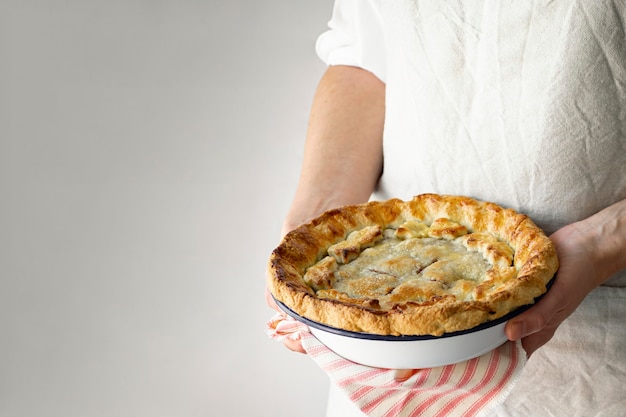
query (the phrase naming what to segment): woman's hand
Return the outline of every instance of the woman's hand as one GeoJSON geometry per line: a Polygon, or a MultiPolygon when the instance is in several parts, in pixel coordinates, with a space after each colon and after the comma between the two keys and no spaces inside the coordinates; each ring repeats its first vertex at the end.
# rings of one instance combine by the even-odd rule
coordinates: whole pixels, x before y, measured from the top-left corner
{"type": "Polygon", "coordinates": [[[509,340],[521,340],[528,357],[551,339],[559,325],[578,307],[589,293],[617,272],[626,268],[626,227],[626,199],[587,219],[564,227],[550,236],[555,246],[560,265],[553,285],[546,295],[533,307],[507,323],[505,331],[509,340]]]}
{"type": "MultiPolygon", "coordinates": [[[[302,346],[300,338],[296,340],[288,338],[284,338],[283,341],[284,346],[293,351],[306,354],[306,352],[302,346]]],[[[266,287],[265,293],[266,301],[268,305],[273,309],[280,313],[284,314],[275,302],[271,295],[270,291],[266,287]]]]}
{"type": "Polygon", "coordinates": [[[506,327],[507,337],[511,340],[522,339],[523,346],[529,356],[552,338],[558,326],[581,304],[583,300],[595,286],[597,270],[594,265],[593,258],[576,237],[576,231],[570,227],[566,227],[553,234],[551,238],[555,246],[560,264],[554,283],[549,292],[533,307],[509,322],[506,327]]]}

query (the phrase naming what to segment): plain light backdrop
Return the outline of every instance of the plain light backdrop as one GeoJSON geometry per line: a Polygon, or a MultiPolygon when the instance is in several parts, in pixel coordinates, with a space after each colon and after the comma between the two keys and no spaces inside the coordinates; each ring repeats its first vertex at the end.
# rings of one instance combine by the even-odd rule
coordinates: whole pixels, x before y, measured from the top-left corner
{"type": "Polygon", "coordinates": [[[280,227],[296,185],[310,105],[316,85],[324,69],[314,51],[315,38],[324,31],[332,9],[332,0],[0,0],[0,417],[78,417],[323,416],[328,378],[308,357],[290,352],[264,334],[264,325],[273,314],[263,301],[265,262],[279,238],[280,227]]]}

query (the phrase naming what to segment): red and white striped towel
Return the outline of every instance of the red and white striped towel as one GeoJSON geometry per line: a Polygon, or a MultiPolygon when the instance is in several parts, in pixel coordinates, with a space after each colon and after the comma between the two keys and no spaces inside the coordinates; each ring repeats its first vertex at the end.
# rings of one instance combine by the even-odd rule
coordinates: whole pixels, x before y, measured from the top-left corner
{"type": "Polygon", "coordinates": [[[366,415],[381,417],[406,417],[427,416],[438,417],[455,416],[472,417],[485,416],[506,398],[526,362],[526,356],[520,342],[507,342],[498,348],[479,357],[461,363],[429,369],[416,370],[411,377],[402,382],[394,380],[395,371],[364,366],[347,360],[335,354],[312,335],[304,324],[284,315],[278,314],[268,324],[268,334],[272,337],[280,340],[284,338],[301,339],[302,345],[308,354],[355,405],[366,415]]]}

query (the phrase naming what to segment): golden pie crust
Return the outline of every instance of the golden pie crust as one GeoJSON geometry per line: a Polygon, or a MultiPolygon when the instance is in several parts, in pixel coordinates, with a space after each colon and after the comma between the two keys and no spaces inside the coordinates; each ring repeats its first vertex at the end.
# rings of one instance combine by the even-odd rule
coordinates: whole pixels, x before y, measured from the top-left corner
{"type": "Polygon", "coordinates": [[[540,228],[527,216],[491,203],[460,196],[424,194],[407,201],[394,199],[344,207],[328,211],[287,234],[270,256],[267,273],[268,287],[273,297],[306,319],[344,330],[382,335],[439,335],[468,329],[503,316],[522,306],[534,303],[535,298],[546,292],[546,286],[558,269],[558,261],[553,244],[540,228]]]}

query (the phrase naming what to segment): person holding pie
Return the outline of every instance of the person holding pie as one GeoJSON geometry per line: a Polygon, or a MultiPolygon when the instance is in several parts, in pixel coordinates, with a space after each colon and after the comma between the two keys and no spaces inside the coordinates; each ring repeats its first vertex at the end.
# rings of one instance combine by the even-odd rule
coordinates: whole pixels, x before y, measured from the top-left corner
{"type": "MultiPolygon", "coordinates": [[[[393,198],[408,200],[417,194],[434,193],[464,196],[497,203],[526,214],[551,238],[560,266],[550,290],[536,305],[509,321],[504,332],[510,340],[520,340],[529,358],[522,375],[496,413],[503,416],[558,415],[624,415],[623,385],[626,379],[626,184],[626,5],[604,0],[527,2],[438,0],[336,0],[329,28],[317,41],[317,53],[328,66],[320,82],[312,106],[301,173],[293,203],[284,222],[283,234],[330,209],[374,200],[383,201],[393,198]]],[[[284,341],[291,350],[303,351],[298,340],[284,341]]]]}

